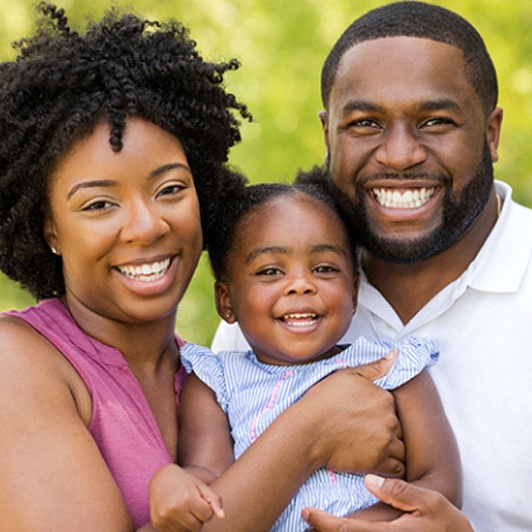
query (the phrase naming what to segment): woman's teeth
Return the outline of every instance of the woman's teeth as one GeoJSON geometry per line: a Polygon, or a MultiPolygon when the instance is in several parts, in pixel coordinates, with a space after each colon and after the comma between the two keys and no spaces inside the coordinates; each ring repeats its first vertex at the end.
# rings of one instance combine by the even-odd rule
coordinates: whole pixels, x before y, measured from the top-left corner
{"type": "Polygon", "coordinates": [[[435,193],[435,187],[431,187],[429,188],[419,188],[403,191],[381,188],[372,190],[375,198],[380,205],[388,208],[411,209],[419,207],[426,203],[435,193]]]}
{"type": "Polygon", "coordinates": [[[127,277],[135,280],[147,282],[152,282],[158,280],[165,274],[169,267],[170,263],[170,259],[165,259],[164,261],[134,266],[130,265],[117,267],[120,272],[127,277]]]}

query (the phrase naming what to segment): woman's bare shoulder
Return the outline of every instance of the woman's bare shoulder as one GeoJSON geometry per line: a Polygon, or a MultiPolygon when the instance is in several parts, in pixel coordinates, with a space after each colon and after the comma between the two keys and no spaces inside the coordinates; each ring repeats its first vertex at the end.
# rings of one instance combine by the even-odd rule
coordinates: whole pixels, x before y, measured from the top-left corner
{"type": "Polygon", "coordinates": [[[28,394],[35,398],[40,395],[47,397],[58,395],[74,401],[80,415],[87,424],[90,419],[91,407],[89,394],[83,382],[77,372],[53,344],[22,319],[4,314],[0,316],[0,404],[9,398],[18,397],[21,408],[24,397],[28,394]]]}

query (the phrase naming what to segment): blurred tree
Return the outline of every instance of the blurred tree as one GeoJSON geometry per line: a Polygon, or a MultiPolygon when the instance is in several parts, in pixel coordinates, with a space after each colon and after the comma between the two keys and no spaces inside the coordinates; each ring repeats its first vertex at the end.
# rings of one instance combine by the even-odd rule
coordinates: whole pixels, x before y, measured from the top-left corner
{"type": "MultiPolygon", "coordinates": [[[[255,123],[243,125],[243,142],[232,151],[231,163],[242,170],[252,181],[290,181],[298,168],[307,168],[323,160],[324,152],[321,130],[317,116],[322,107],[319,92],[319,81],[321,66],[330,48],[348,24],[367,10],[389,2],[382,0],[338,0],[325,4],[320,0],[195,0],[129,0],[115,4],[152,19],[177,18],[189,27],[200,51],[208,58],[219,59],[238,57],[243,68],[227,76],[227,87],[249,106],[255,117],[255,123]]],[[[515,198],[532,207],[532,153],[528,150],[532,143],[532,34],[532,8],[530,0],[460,0],[440,0],[432,2],[457,11],[469,20],[480,30],[492,55],[499,75],[500,89],[500,104],[505,110],[505,120],[496,175],[513,186],[515,198]]],[[[179,310],[177,328],[183,337],[208,345],[218,321],[212,300],[212,279],[207,261],[203,258],[190,288],[179,310]]],[[[8,43],[32,32],[35,2],[29,0],[0,0],[0,60],[12,60],[15,55],[8,43]]],[[[87,18],[99,18],[109,4],[107,0],[64,0],[57,4],[65,8],[73,27],[83,28],[87,18]]],[[[26,305],[32,300],[11,282],[0,276],[0,310],[26,305]]]]}

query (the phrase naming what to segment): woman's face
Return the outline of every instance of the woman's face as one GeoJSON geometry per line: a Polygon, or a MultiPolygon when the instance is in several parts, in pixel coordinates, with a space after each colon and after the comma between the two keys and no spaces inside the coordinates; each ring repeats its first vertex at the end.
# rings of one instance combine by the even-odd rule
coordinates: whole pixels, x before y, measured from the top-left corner
{"type": "Polygon", "coordinates": [[[45,237],[50,246],[56,248],[62,259],[66,291],[66,302],[70,308],[124,323],[144,323],[175,315],[176,308],[190,281],[202,250],[202,238],[198,200],[191,171],[181,145],[177,138],[154,124],[139,118],[129,118],[124,132],[122,151],[113,152],[109,143],[109,125],[100,123],[90,135],[80,140],[62,157],[50,180],[49,195],[51,214],[45,221],[45,237]]]}

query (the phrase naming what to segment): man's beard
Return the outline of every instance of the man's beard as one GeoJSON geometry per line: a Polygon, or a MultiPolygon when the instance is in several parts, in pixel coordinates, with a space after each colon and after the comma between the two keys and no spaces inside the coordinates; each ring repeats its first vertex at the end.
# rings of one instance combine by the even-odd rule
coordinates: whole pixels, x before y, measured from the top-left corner
{"type": "Polygon", "coordinates": [[[444,180],[445,193],[442,208],[442,223],[430,233],[418,239],[404,240],[389,238],[375,234],[368,223],[366,210],[363,199],[365,193],[358,188],[354,199],[348,199],[344,196],[343,200],[350,203],[349,207],[354,223],[354,228],[357,233],[357,239],[364,248],[374,255],[386,261],[398,263],[410,263],[422,261],[438,254],[447,249],[460,239],[478,217],[487,202],[493,183],[493,167],[489,147],[486,141],[483,150],[482,158],[477,168],[474,178],[460,191],[456,192],[452,190],[450,180],[444,180]]]}

